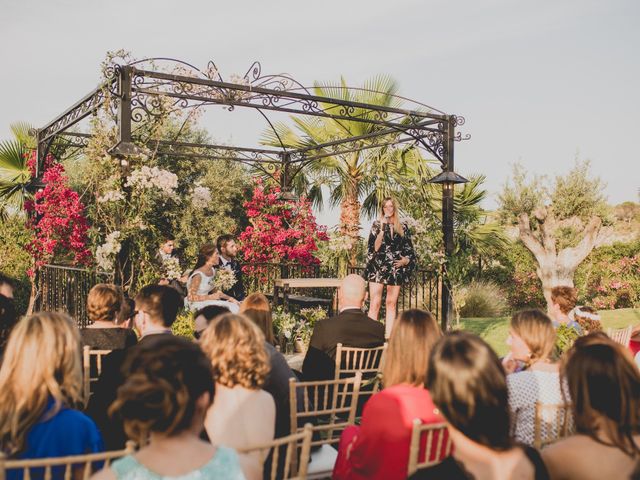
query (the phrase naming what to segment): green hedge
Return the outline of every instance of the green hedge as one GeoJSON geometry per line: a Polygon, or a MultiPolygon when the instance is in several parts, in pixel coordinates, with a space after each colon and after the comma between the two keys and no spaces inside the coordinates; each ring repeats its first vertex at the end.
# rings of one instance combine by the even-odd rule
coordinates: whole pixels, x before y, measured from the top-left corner
{"type": "Polygon", "coordinates": [[[26,246],[30,240],[30,233],[25,224],[25,219],[21,216],[17,215],[13,215],[8,217],[5,221],[0,222],[0,272],[11,277],[16,280],[16,287],[14,293],[16,303],[16,307],[19,314],[26,313],[30,296],[31,284],[27,275],[27,271],[31,264],[31,257],[26,250],[26,246]]]}

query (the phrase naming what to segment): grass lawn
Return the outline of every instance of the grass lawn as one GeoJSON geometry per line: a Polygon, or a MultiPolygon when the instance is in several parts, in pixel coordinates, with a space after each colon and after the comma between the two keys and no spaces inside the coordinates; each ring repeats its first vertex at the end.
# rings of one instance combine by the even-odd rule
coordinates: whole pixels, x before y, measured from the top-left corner
{"type": "MultiPolygon", "coordinates": [[[[474,318],[462,319],[460,323],[460,328],[479,335],[493,347],[499,356],[505,355],[508,351],[508,347],[505,342],[508,335],[508,327],[509,317],[498,317],[496,318],[474,318]]],[[[640,309],[626,308],[628,309],[608,310],[604,310],[599,312],[601,316],[604,329],[611,328],[621,328],[632,324],[636,324],[640,323],[640,309]]]]}

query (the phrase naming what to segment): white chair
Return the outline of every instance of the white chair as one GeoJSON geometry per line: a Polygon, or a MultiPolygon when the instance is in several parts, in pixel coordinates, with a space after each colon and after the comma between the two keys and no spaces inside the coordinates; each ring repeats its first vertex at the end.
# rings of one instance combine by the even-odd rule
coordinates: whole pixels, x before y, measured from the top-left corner
{"type": "Polygon", "coordinates": [[[311,454],[307,478],[312,479],[330,477],[337,457],[337,450],[333,446],[338,444],[343,430],[348,426],[354,425],[362,375],[358,372],[352,377],[335,380],[304,382],[298,382],[292,378],[289,383],[290,403],[290,420],[292,433],[297,433],[302,429],[301,425],[311,421],[316,423],[312,426],[312,431],[317,433],[320,438],[311,442],[311,447],[321,447],[311,454]],[[302,404],[297,403],[297,391],[302,391],[302,404]]]}
{"type": "Polygon", "coordinates": [[[83,346],[83,390],[85,407],[88,404],[91,393],[91,384],[97,381],[102,371],[103,357],[104,357],[112,352],[112,350],[93,350],[88,346],[83,346]],[[92,365],[94,365],[96,375],[92,377],[92,365]]]}
{"type": "Polygon", "coordinates": [[[448,430],[445,423],[425,424],[419,419],[414,419],[411,438],[408,466],[408,476],[412,475],[420,468],[425,468],[439,463],[451,454],[452,446],[452,441],[448,434],[448,430]]]}
{"type": "Polygon", "coordinates": [[[633,326],[627,326],[629,327],[618,329],[608,328],[606,332],[609,337],[614,341],[621,344],[626,348],[628,348],[630,343],[631,335],[633,330],[633,326]]]}

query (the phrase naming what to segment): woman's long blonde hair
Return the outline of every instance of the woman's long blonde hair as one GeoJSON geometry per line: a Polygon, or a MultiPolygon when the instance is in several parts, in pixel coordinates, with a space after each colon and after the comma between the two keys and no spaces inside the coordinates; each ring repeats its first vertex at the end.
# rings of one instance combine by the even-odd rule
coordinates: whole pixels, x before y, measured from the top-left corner
{"type": "Polygon", "coordinates": [[[54,402],[54,406],[47,414],[52,417],[64,406],[74,407],[82,400],[82,374],[79,331],[70,317],[63,313],[41,312],[24,318],[14,327],[8,341],[0,371],[0,450],[14,456],[25,448],[26,435],[33,426],[42,417],[50,397],[54,402]]]}
{"type": "Polygon", "coordinates": [[[391,197],[385,197],[381,203],[381,207],[380,222],[384,217],[384,207],[387,202],[391,201],[394,208],[394,213],[392,217],[392,221],[395,233],[398,233],[401,237],[404,236],[404,228],[401,223],[397,203],[395,199],[391,197]]]}
{"type": "Polygon", "coordinates": [[[398,384],[405,383],[415,386],[423,386],[428,366],[429,356],[435,343],[443,336],[434,316],[429,312],[417,309],[410,309],[402,312],[394,323],[390,338],[383,370],[383,381],[385,388],[398,384]]]}

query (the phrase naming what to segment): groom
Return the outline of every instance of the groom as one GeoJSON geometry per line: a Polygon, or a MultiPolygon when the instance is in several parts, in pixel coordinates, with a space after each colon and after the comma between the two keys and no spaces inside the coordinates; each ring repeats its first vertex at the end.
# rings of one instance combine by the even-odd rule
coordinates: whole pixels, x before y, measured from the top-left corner
{"type": "Polygon", "coordinates": [[[241,266],[236,259],[238,247],[233,236],[228,234],[217,237],[216,246],[219,253],[219,266],[230,270],[234,273],[236,280],[235,284],[230,289],[223,292],[241,302],[245,298],[246,294],[243,283],[241,266]]]}

